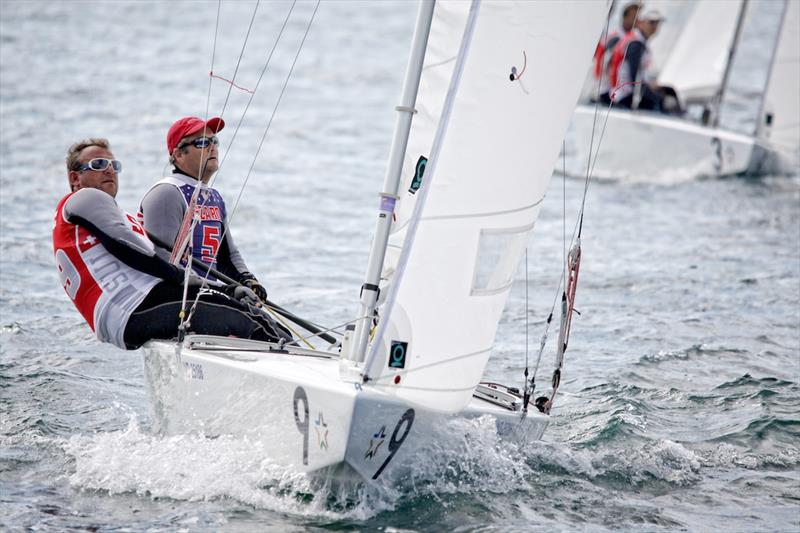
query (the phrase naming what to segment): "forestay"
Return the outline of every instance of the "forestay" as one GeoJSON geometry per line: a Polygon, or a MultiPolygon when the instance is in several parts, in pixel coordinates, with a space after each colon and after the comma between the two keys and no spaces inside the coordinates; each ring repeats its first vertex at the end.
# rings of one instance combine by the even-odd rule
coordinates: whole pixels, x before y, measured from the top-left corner
{"type": "MultiPolygon", "coordinates": [[[[743,0],[704,0],[697,3],[658,76],[658,84],[673,87],[683,102],[704,101],[712,99],[720,88],[728,61],[743,0]]],[[[657,34],[653,40],[660,39],[657,34]]],[[[668,20],[665,24],[672,22],[668,20]]]]}
{"type": "Polygon", "coordinates": [[[766,125],[763,116],[761,124],[769,130],[764,132],[775,145],[784,151],[794,154],[795,169],[800,165],[800,107],[800,99],[797,94],[800,89],[800,1],[787,1],[782,25],[770,74],[769,83],[765,99],[765,113],[771,116],[770,125],[766,125]]]}
{"type": "Polygon", "coordinates": [[[438,411],[455,412],[465,407],[481,377],[492,350],[497,326],[522,254],[544,198],[561,143],[608,9],[606,2],[476,2],[437,2],[426,56],[410,140],[405,157],[401,197],[384,271],[382,318],[366,362],[368,383],[413,403],[438,411]]]}

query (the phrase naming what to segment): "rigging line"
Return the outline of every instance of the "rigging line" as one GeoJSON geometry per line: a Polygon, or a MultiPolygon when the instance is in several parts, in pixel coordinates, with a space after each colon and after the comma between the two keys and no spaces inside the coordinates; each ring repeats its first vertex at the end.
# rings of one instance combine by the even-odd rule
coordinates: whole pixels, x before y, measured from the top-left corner
{"type": "Polygon", "coordinates": [[[528,383],[529,367],[529,334],[528,336],[529,330],[528,323],[529,319],[528,298],[528,285],[529,281],[528,276],[528,248],[526,245],[525,252],[525,305],[524,309],[525,331],[525,359],[524,380],[522,389],[524,393],[523,400],[523,410],[527,410],[527,407],[529,399],[529,387],[528,383]]]}
{"type": "MultiPolygon", "coordinates": [[[[237,124],[225,155],[221,161],[215,174],[209,182],[208,187],[212,188],[221,170],[234,142],[259,86],[267,70],[279,42],[287,25],[294,8],[296,4],[296,0],[291,5],[284,20],[281,28],[272,47],[253,91],[237,124]]],[[[199,189],[204,185],[201,180],[198,180],[198,185],[195,189],[195,195],[198,194],[199,189]]],[[[215,262],[219,251],[219,248],[212,258],[211,264],[215,262]]],[[[225,237],[229,223],[220,239],[220,242],[225,237]]],[[[193,222],[189,230],[189,235],[193,230],[195,222],[193,222]]],[[[204,280],[208,280],[209,272],[205,272],[204,280]]],[[[207,197],[202,200],[201,206],[205,204],[207,197]]],[[[187,209],[187,217],[190,210],[187,209]]],[[[196,196],[194,196],[196,202],[196,196]]]]}
{"type": "MultiPolygon", "coordinates": [[[[216,17],[214,39],[212,49],[212,53],[210,71],[213,71],[215,62],[216,49],[221,8],[221,0],[218,0],[218,7],[216,17]]],[[[206,148],[204,146],[201,151],[200,165],[198,169],[198,181],[200,181],[207,165],[207,161],[205,155],[206,148]]],[[[205,115],[204,121],[207,122],[209,118],[210,103],[212,88],[212,78],[209,78],[207,96],[205,115]]],[[[199,187],[197,187],[193,195],[193,200],[196,202],[199,187]]],[[[210,147],[207,148],[210,152],[210,147]]]]}
{"type": "MultiPolygon", "coordinates": [[[[215,58],[221,8],[221,0],[218,0],[218,5],[215,22],[215,29],[212,47],[210,71],[214,70],[215,58]]],[[[211,92],[212,90],[212,80],[209,78],[205,114],[205,121],[207,122],[209,113],[211,92]]],[[[194,227],[194,221],[190,224],[187,223],[189,217],[193,217],[192,209],[187,209],[182,225],[189,225],[190,234],[194,227]]],[[[201,152],[200,165],[198,169],[198,176],[202,176],[206,163],[204,155],[205,153],[205,147],[201,152]]],[[[189,207],[196,203],[199,193],[200,187],[196,187],[191,199],[189,203],[189,207]]],[[[186,299],[186,294],[189,278],[187,273],[184,282],[184,290],[183,307],[185,307],[186,299]]],[[[186,245],[191,249],[191,239],[186,245]]],[[[179,250],[178,257],[184,250],[179,250]]],[[[176,243],[180,248],[184,245],[176,243]]]]}
{"type": "Polygon", "coordinates": [[[226,233],[235,214],[248,181],[264,143],[287,86],[291,78],[301,51],[303,47],[319,6],[321,0],[317,0],[314,10],[310,18],[304,34],[281,90],[259,144],[236,200],[232,209],[226,226],[221,239],[224,239],[226,233]]]}
{"type": "Polygon", "coordinates": [[[317,0],[314,10],[311,16],[300,44],[296,53],[289,71],[282,87],[275,105],[273,108],[271,115],[254,157],[234,206],[233,212],[235,212],[245,187],[254,167],[261,150],[265,141],[278,108],[281,102],[287,86],[292,76],[298,59],[303,47],[319,6],[321,0],[317,0]]]}
{"type": "MultiPolygon", "coordinates": [[[[281,38],[296,4],[297,0],[294,0],[289,9],[278,34],[260,74],[256,84],[252,91],[246,89],[251,95],[239,120],[229,143],[225,154],[219,164],[217,171],[209,182],[208,187],[212,187],[220,173],[228,154],[229,154],[234,141],[263,78],[270,64],[278,43],[281,38]]],[[[240,62],[248,39],[246,38],[243,44],[239,59],[240,62]]],[[[258,5],[258,3],[251,19],[250,27],[252,27],[258,5]]],[[[229,98],[226,97],[225,104],[219,117],[223,115],[229,98]]],[[[234,80],[239,67],[238,63],[234,74],[234,80]]],[[[206,113],[206,122],[208,119],[208,110],[206,113]]],[[[213,62],[212,64],[212,77],[213,75],[213,62]]],[[[228,97],[231,91],[229,87],[228,97]]],[[[199,205],[204,205],[205,201],[199,205]]],[[[248,27],[248,36],[250,31],[248,27]]]]}
{"type": "MultiPolygon", "coordinates": [[[[181,310],[179,313],[180,322],[179,327],[179,337],[182,341],[182,334],[188,321],[184,321],[186,307],[188,296],[188,289],[190,278],[191,266],[186,269],[184,276],[181,310]]],[[[193,194],[190,202],[182,225],[187,223],[187,217],[191,217],[191,223],[189,223],[189,239],[187,246],[191,251],[191,236],[196,220],[193,207],[196,203],[201,186],[201,179],[193,194]]],[[[218,7],[216,15],[214,37],[212,49],[210,70],[213,72],[218,34],[221,5],[221,0],[218,0],[218,7]]],[[[209,77],[205,116],[206,123],[208,119],[212,86],[212,79],[209,77]]],[[[198,171],[203,171],[205,166],[203,154],[201,152],[201,165],[198,171]]],[[[180,249],[176,255],[176,260],[180,263],[180,257],[184,251],[180,249]]],[[[183,243],[175,243],[176,249],[183,247],[183,243]]],[[[196,306],[197,301],[192,305],[192,310],[196,306]]],[[[180,238],[180,230],[176,238],[180,238]]],[[[190,310],[189,319],[193,313],[190,310]]],[[[203,174],[198,174],[201,178],[203,174]]]]}
{"type": "Polygon", "coordinates": [[[526,280],[525,289],[525,321],[526,343],[526,371],[527,373],[528,359],[528,310],[529,300],[528,291],[529,287],[528,285],[529,281],[528,262],[528,249],[526,246],[525,255],[525,282],[526,280]]]}
{"type": "MultiPolygon", "coordinates": [[[[565,270],[568,268],[566,261],[567,256],[566,247],[566,219],[567,215],[566,208],[566,175],[562,173],[562,247],[562,259],[565,270]]],[[[562,140],[562,165],[565,170],[566,148],[565,140],[562,140]]]]}
{"type": "MultiPolygon", "coordinates": [[[[348,325],[354,324],[358,321],[367,318],[366,316],[362,316],[335,326],[325,329],[319,332],[308,335],[299,339],[299,340],[303,340],[312,338],[320,335],[324,333],[334,333],[338,335],[343,336],[343,334],[335,330],[339,329],[348,325]]],[[[334,346],[341,346],[341,339],[331,344],[334,346]]]]}
{"type": "MultiPolygon", "coordinates": [[[[220,18],[221,6],[221,0],[218,0],[218,6],[215,23],[215,29],[212,50],[210,70],[213,71],[215,60],[216,48],[218,36],[219,22],[220,18]]],[[[208,119],[210,104],[210,99],[212,88],[212,80],[213,79],[209,78],[208,86],[206,107],[205,114],[206,122],[208,119]]]]}
{"type": "MultiPolygon", "coordinates": [[[[564,261],[565,267],[562,269],[548,316],[540,344],[539,352],[531,381],[535,381],[538,371],[546,342],[554,311],[559,299],[559,295],[563,292],[562,287],[565,283],[567,268],[565,259],[564,261]]],[[[588,181],[594,166],[591,161],[591,155],[593,147],[593,141],[599,106],[599,102],[595,101],[592,131],[590,140],[589,155],[587,162],[587,174],[581,206],[579,213],[579,221],[576,221],[576,226],[582,228],[583,215],[588,187],[588,181]]],[[[604,43],[607,41],[611,15],[613,10],[613,1],[608,12],[606,22],[601,37],[604,43]]],[[[566,180],[566,146],[564,139],[562,146],[562,172],[566,180]]],[[[576,229],[574,229],[570,242],[570,248],[575,239],[576,229]]],[[[597,93],[599,93],[602,73],[597,83],[597,93]]],[[[603,128],[604,133],[610,110],[610,105],[603,128]]],[[[602,141],[602,132],[598,142],[597,150],[599,153],[599,148],[602,141]]],[[[566,210],[564,206],[564,224],[566,224],[566,210]]],[[[634,25],[639,15],[637,10],[634,25]]],[[[623,63],[627,51],[627,47],[623,56],[623,63]]],[[[564,201],[566,204],[565,191],[564,193],[564,201]]]]}
{"type": "MultiPolygon", "coordinates": [[[[591,162],[591,166],[586,176],[583,195],[581,204],[579,220],[576,226],[577,235],[581,236],[583,220],[585,209],[585,205],[589,184],[592,177],[599,153],[599,149],[603,140],[611,110],[614,104],[614,99],[609,98],[610,101],[607,108],[603,124],[598,141],[597,150],[595,151],[594,158],[591,162]]],[[[621,63],[623,66],[627,55],[628,46],[625,47],[621,63]]],[[[634,28],[638,19],[639,12],[638,9],[634,19],[634,28]]],[[[599,106],[596,103],[595,110],[595,115],[599,106]]],[[[614,95],[619,87],[614,87],[614,95]]],[[[573,235],[573,242],[576,234],[574,230],[573,235]]],[[[591,160],[591,151],[590,158],[591,160]]]]}
{"type": "MultiPolygon", "coordinates": [[[[590,139],[590,143],[587,161],[587,176],[590,170],[591,158],[593,147],[593,143],[598,112],[598,105],[595,105],[592,128],[590,139]]],[[[609,9],[605,26],[601,37],[603,40],[603,45],[605,46],[608,40],[608,34],[611,16],[612,14],[613,2],[609,9]]],[[[597,88],[595,97],[596,103],[599,96],[601,83],[603,78],[605,62],[603,57],[600,58],[601,64],[601,73],[597,81],[597,88]]],[[[638,15],[638,9],[637,11],[637,17],[638,15]]]]}
{"type": "MultiPolygon", "coordinates": [[[[187,238],[186,246],[191,250],[193,230],[198,220],[194,213],[200,191],[205,185],[202,180],[202,176],[204,172],[204,167],[207,162],[204,156],[205,147],[201,153],[201,166],[198,173],[199,178],[197,186],[187,207],[187,211],[184,216],[186,217],[184,223],[188,225],[187,238]],[[192,222],[187,222],[190,216],[192,222]]],[[[212,50],[212,58],[210,70],[212,73],[213,71],[221,7],[221,0],[219,0],[216,18],[214,39],[212,50]]],[[[187,272],[184,281],[184,287],[180,317],[182,321],[184,319],[188,294],[189,274],[192,268],[187,268],[187,272]]],[[[279,39],[282,34],[287,22],[296,2],[296,0],[292,4],[276,41],[259,78],[259,84],[265,72],[273,53],[279,39]]],[[[206,107],[205,120],[207,123],[209,113],[211,89],[213,79],[209,76],[209,84],[206,107]]],[[[254,90],[234,133],[233,140],[240,127],[245,114],[255,94],[254,90]]],[[[182,248],[185,244],[176,242],[175,245],[176,249],[182,248]]],[[[177,261],[185,250],[180,249],[176,256],[177,261]]],[[[202,277],[204,283],[208,280],[209,272],[202,277]]],[[[210,197],[208,194],[202,201],[201,206],[205,204],[206,199],[210,197]]],[[[217,170],[219,171],[225,159],[224,157],[217,170]]],[[[247,41],[246,38],[242,50],[242,55],[247,41]]],[[[255,16],[256,10],[254,10],[251,26],[255,16]]],[[[211,262],[216,261],[216,252],[211,262]]],[[[211,183],[213,184],[216,175],[212,177],[211,183]]],[[[183,323],[179,327],[179,332],[182,331],[183,323]]],[[[193,307],[198,303],[195,300],[193,307]]],[[[248,36],[250,30],[248,28],[248,36]]]]}
{"type": "Polygon", "coordinates": [[[309,348],[313,350],[316,349],[308,340],[307,338],[302,336],[289,324],[287,320],[283,319],[279,314],[273,311],[268,307],[266,307],[265,311],[288,330],[297,338],[305,344],[309,348]]]}
{"type": "MultiPolygon", "coordinates": [[[[599,149],[602,143],[605,133],[611,110],[614,104],[614,100],[610,100],[605,115],[597,146],[594,152],[594,159],[591,158],[591,145],[590,148],[590,162],[589,169],[585,178],[584,187],[579,215],[574,228],[570,246],[574,242],[576,235],[580,236],[582,231],[582,227],[585,210],[586,196],[587,198],[589,184],[594,174],[594,170],[599,154],[599,149]]],[[[621,62],[623,66],[627,55],[628,48],[626,45],[621,62]]],[[[597,115],[599,107],[599,102],[595,102],[595,116],[597,115]]],[[[639,11],[637,11],[634,20],[634,28],[638,19],[639,11]]],[[[620,87],[616,87],[612,89],[615,91],[620,87]]],[[[593,125],[593,133],[594,131],[594,123],[593,125]]]]}
{"type": "MultiPolygon", "coordinates": [[[[602,143],[611,109],[615,101],[610,98],[603,125],[595,152],[593,161],[591,157],[592,142],[590,145],[590,151],[589,160],[587,164],[588,169],[584,185],[584,189],[578,219],[575,225],[570,243],[570,248],[576,237],[580,238],[584,216],[586,199],[589,185],[599,153],[599,149],[602,143]]],[[[559,289],[562,283],[566,283],[566,273],[566,268],[562,274],[559,284],[559,289]]],[[[623,66],[627,55],[628,45],[623,52],[622,64],[623,66]]],[[[558,289],[551,310],[551,317],[557,301],[558,289]]],[[[554,382],[554,387],[551,402],[553,401],[558,385],[554,382]]],[[[599,106],[599,102],[595,102],[595,120],[597,115],[599,106]]],[[[634,28],[638,19],[638,9],[634,19],[634,28]]],[[[562,363],[557,366],[557,372],[563,363],[563,353],[562,356],[562,363]]],[[[613,95],[619,87],[615,87],[613,95]]],[[[593,135],[595,126],[593,122],[593,135]]],[[[547,325],[549,328],[549,320],[547,325]]]]}
{"type": "MultiPolygon", "coordinates": [[[[209,76],[213,77],[226,82],[231,86],[248,93],[253,94],[254,91],[238,85],[232,81],[219,75],[213,73],[213,72],[209,72],[209,76]]],[[[223,111],[224,114],[224,108],[223,111]]]]}
{"type": "Polygon", "coordinates": [[[237,124],[231,139],[228,144],[228,148],[219,165],[217,172],[210,182],[210,186],[213,186],[223,167],[228,155],[240,129],[246,115],[263,78],[270,64],[275,51],[287,25],[297,1],[298,0],[294,0],[291,5],[287,13],[280,30],[274,42],[254,88],[248,101],[237,124]]]}
{"type": "MultiPolygon", "coordinates": [[[[294,70],[297,60],[305,42],[318,9],[320,0],[317,0],[314,10],[311,16],[300,44],[294,58],[293,62],[274,107],[269,121],[245,178],[230,214],[227,218],[228,223],[224,225],[224,229],[219,241],[222,242],[227,234],[256,161],[265,140],[282,97],[294,70]]],[[[258,81],[256,89],[264,74],[278,42],[288,21],[296,1],[294,1],[285,20],[282,28],[258,81]]],[[[235,131],[231,143],[232,143],[237,133],[252,100],[252,95],[235,131]]],[[[211,261],[216,261],[219,250],[218,248],[211,261]]],[[[210,272],[206,272],[204,279],[208,278],[210,272]]]]}
{"type": "MultiPolygon", "coordinates": [[[[223,117],[228,103],[233,86],[247,91],[252,93],[252,92],[239,86],[234,83],[241,63],[242,59],[254,22],[260,4],[260,0],[258,0],[254,8],[249,25],[237,62],[233,75],[229,83],[228,91],[219,116],[223,117]]],[[[214,77],[213,68],[210,72],[210,76],[214,77]]],[[[215,76],[221,79],[225,80],[219,76],[215,76]]]]}

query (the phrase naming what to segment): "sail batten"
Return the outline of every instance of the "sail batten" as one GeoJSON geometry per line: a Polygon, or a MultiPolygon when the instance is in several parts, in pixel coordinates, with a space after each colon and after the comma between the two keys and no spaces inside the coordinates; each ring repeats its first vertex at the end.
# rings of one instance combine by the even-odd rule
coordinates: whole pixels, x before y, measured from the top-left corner
{"type": "Polygon", "coordinates": [[[605,2],[459,2],[436,2],[420,84],[415,117],[404,161],[402,186],[383,274],[381,318],[365,367],[370,382],[410,403],[445,412],[457,412],[467,405],[490,357],[498,323],[524,249],[539,212],[563,138],[608,7],[605,2]]]}

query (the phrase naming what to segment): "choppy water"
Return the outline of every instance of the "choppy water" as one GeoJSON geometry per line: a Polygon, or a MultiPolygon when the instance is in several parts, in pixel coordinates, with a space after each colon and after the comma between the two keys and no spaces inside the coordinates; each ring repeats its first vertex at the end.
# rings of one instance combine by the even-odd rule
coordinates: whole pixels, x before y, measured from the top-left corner
{"type": "MultiPolygon", "coordinates": [[[[452,439],[421,461],[403,485],[387,488],[323,484],[271,463],[256,443],[229,438],[163,437],[152,434],[140,356],[97,343],[59,286],[52,260],[50,232],[54,206],[67,189],[62,157],[71,141],[91,135],[107,136],[124,165],[118,202],[129,211],[165,166],[164,133],[177,116],[205,113],[217,3],[5,2],[0,2],[0,412],[0,529],[36,529],[242,531],[328,529],[459,530],[675,530],[790,531],[800,529],[800,181],[794,177],[689,181],[677,176],[674,185],[592,183],[588,197],[581,282],[562,396],[544,440],[521,448],[498,441],[482,421],[452,427],[452,439]]],[[[345,322],[354,314],[391,132],[415,11],[413,3],[323,3],[233,222],[236,237],[251,268],[267,281],[271,297],[300,314],[330,325],[345,322]]],[[[249,95],[234,90],[227,108],[223,148],[230,148],[217,184],[232,203],[246,174],[313,4],[303,3],[288,26],[286,47],[280,49],[233,144],[229,141],[249,95]]],[[[536,346],[560,271],[563,191],[567,191],[567,220],[573,221],[583,183],[554,180],[529,251],[530,309],[536,320],[529,343],[536,346]]],[[[489,369],[490,377],[519,384],[524,350],[525,274],[520,271],[489,369]]],[[[262,4],[236,83],[252,89],[289,3],[262,4]]],[[[223,5],[213,71],[230,78],[237,62],[253,3],[223,5]]],[[[210,112],[222,110],[226,85],[214,82],[210,112]]],[[[552,356],[548,351],[540,382],[547,382],[552,356]]]]}

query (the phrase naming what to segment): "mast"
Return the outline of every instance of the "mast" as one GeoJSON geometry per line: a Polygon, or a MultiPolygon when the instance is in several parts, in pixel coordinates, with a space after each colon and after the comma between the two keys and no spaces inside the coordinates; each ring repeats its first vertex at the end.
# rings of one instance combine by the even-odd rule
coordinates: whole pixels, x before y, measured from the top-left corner
{"type": "Polygon", "coordinates": [[[765,117],[767,97],[772,79],[773,71],[783,32],[785,31],[787,12],[789,7],[787,1],[785,1],[781,15],[781,23],[775,41],[770,61],[770,67],[767,73],[767,77],[762,95],[756,122],[756,128],[753,135],[757,137],[762,137],[764,133],[765,117]]]}
{"type": "Polygon", "coordinates": [[[724,95],[727,88],[728,81],[740,34],[743,23],[745,13],[747,8],[748,0],[743,0],[740,9],[737,21],[736,29],[735,29],[721,85],[716,95],[716,103],[714,113],[714,117],[712,125],[715,128],[719,126],[720,110],[724,95]]]}
{"type": "Polygon", "coordinates": [[[392,222],[406,149],[409,137],[421,75],[435,4],[435,0],[422,0],[418,14],[409,62],[405,78],[401,103],[396,109],[399,113],[396,123],[391,150],[383,187],[375,233],[370,252],[365,281],[361,288],[360,305],[354,336],[349,352],[342,355],[348,359],[358,362],[364,361],[371,321],[375,310],[379,287],[380,275],[382,270],[392,222]]]}

